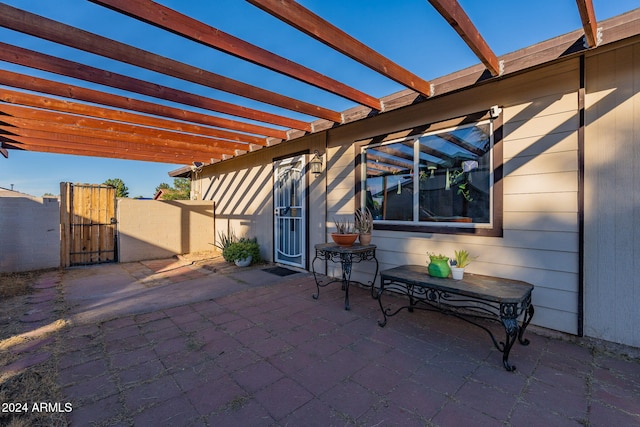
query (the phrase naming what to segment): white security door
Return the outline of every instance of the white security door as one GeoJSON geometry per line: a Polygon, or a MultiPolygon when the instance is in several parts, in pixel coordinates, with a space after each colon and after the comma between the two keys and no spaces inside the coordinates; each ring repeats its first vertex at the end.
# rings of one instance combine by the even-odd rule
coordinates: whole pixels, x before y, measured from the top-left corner
{"type": "Polygon", "coordinates": [[[278,161],[274,163],[274,198],[275,262],[305,268],[306,254],[305,238],[306,234],[305,189],[304,156],[299,156],[278,161]]]}

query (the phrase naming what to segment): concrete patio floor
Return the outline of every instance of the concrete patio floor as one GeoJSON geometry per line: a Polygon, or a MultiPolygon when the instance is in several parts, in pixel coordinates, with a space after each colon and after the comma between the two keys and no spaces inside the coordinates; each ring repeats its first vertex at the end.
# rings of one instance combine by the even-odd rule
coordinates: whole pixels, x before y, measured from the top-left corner
{"type": "MultiPolygon", "coordinates": [[[[640,426],[640,360],[601,342],[545,332],[534,327],[527,331],[530,346],[514,345],[510,360],[518,369],[509,373],[502,367],[501,356],[484,331],[457,319],[428,311],[404,312],[390,319],[386,327],[379,328],[380,308],[367,289],[351,288],[351,311],[343,309],[343,292],[337,284],[322,289],[318,301],[311,298],[316,289],[312,274],[302,273],[282,277],[263,271],[264,266],[241,269],[226,267],[221,263],[205,265],[172,259],[137,263],[100,265],[44,274],[36,285],[41,296],[36,309],[25,315],[38,316],[25,324],[47,328],[60,314],[45,295],[62,295],[68,325],[52,335],[63,350],[57,357],[58,382],[73,410],[66,415],[72,426],[436,426],[640,426]]],[[[23,352],[33,364],[43,357],[52,338],[23,352]]]]}

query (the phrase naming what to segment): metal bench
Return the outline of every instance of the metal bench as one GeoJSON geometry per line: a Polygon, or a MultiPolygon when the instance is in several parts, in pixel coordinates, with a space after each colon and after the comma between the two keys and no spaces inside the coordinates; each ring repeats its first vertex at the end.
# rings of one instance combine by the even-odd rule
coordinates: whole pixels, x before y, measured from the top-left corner
{"type": "Polygon", "coordinates": [[[377,297],[384,319],[378,322],[381,327],[385,326],[389,317],[394,316],[404,308],[411,312],[415,308],[439,311],[457,317],[481,328],[489,334],[495,346],[503,355],[503,365],[507,371],[514,371],[516,366],[509,364],[508,359],[510,351],[517,338],[521,345],[529,345],[529,340],[523,339],[523,335],[534,314],[534,308],[531,302],[531,295],[534,285],[520,281],[466,273],[463,280],[454,280],[447,278],[429,277],[426,266],[412,265],[405,265],[381,272],[381,282],[377,297]],[[394,310],[390,307],[384,308],[382,298],[384,291],[399,293],[408,297],[410,303],[394,310]],[[498,322],[503,326],[506,334],[504,341],[498,341],[491,330],[486,325],[479,323],[481,319],[498,322]]]}

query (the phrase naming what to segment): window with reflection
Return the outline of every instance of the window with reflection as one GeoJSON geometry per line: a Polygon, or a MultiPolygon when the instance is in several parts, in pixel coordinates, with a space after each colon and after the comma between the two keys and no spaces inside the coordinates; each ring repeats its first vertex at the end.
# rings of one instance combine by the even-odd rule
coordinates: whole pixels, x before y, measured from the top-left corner
{"type": "Polygon", "coordinates": [[[481,122],[435,131],[373,145],[364,146],[361,150],[362,179],[362,204],[370,209],[377,224],[408,224],[421,225],[436,224],[442,226],[469,228],[491,226],[494,181],[493,148],[493,125],[490,119],[481,122]]]}

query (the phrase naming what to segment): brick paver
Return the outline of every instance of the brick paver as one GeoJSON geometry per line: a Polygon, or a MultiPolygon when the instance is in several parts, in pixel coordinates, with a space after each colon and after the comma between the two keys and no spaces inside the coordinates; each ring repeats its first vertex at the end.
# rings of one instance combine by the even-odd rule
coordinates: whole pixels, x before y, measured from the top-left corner
{"type": "MultiPolygon", "coordinates": [[[[299,274],[274,281],[270,274],[256,270],[242,275],[259,281],[262,273],[267,284],[201,301],[192,301],[144,313],[120,314],[112,319],[67,327],[56,335],[57,340],[69,340],[58,360],[59,380],[65,396],[75,409],[67,416],[72,425],[201,425],[205,426],[338,425],[432,426],[611,425],[640,425],[640,361],[607,350],[597,342],[531,329],[527,334],[532,343],[527,347],[516,344],[509,359],[518,369],[509,373],[502,368],[501,357],[484,331],[459,320],[428,311],[404,312],[390,320],[385,329],[376,325],[380,317],[378,304],[366,289],[352,288],[350,312],[343,309],[340,286],[326,287],[317,301],[310,298],[316,287],[310,274],[299,274]]],[[[173,268],[170,261],[145,262],[148,271],[173,268]]],[[[133,282],[141,283],[136,264],[122,266],[123,271],[129,271],[133,282]]],[[[211,286],[221,272],[198,270],[211,286]]],[[[224,281],[233,278],[233,270],[225,270],[224,281]]],[[[182,284],[198,279],[184,274],[182,284]]]]}

